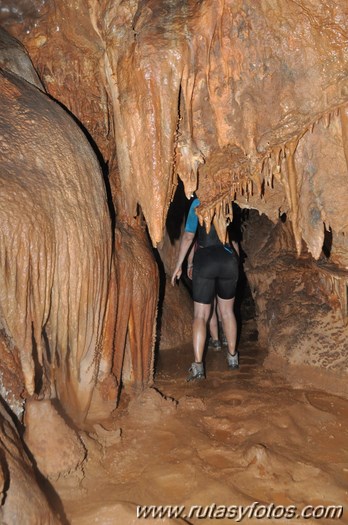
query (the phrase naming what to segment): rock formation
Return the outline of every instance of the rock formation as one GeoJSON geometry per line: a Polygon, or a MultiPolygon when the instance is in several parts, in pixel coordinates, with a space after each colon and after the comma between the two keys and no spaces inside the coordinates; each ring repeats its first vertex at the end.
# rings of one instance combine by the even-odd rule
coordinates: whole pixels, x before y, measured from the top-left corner
{"type": "Polygon", "coordinates": [[[68,412],[84,417],[87,412],[100,366],[103,329],[111,271],[111,225],[99,166],[85,137],[65,111],[36,88],[7,72],[3,72],[1,82],[1,129],[7,131],[2,137],[2,151],[7,153],[2,160],[0,210],[1,218],[1,327],[20,362],[28,395],[50,391],[50,395],[57,395],[68,412]]]}
{"type": "Polygon", "coordinates": [[[49,479],[55,479],[62,475],[67,475],[71,472],[76,472],[81,466],[86,456],[86,451],[76,431],[67,425],[50,400],[28,400],[26,404],[24,421],[25,427],[24,440],[28,448],[33,455],[37,466],[41,473],[49,479]]]}
{"type": "Polygon", "coordinates": [[[80,0],[72,6],[56,0],[48,2],[19,2],[16,12],[2,10],[3,24],[24,44],[47,91],[71,111],[82,123],[97,145],[109,170],[110,183],[116,209],[117,221],[121,224],[131,223],[135,215],[143,214],[153,243],[158,244],[163,237],[168,206],[175,190],[177,174],[183,180],[187,197],[196,189],[202,203],[198,214],[208,227],[213,216],[222,238],[226,219],[231,217],[230,200],[236,200],[242,208],[257,208],[275,223],[283,212],[291,222],[297,255],[305,248],[316,259],[320,258],[326,230],[332,237],[330,264],[347,269],[346,214],[342,212],[347,196],[346,125],[347,77],[344,70],[347,59],[345,5],[341,0],[326,2],[213,2],[138,1],[118,2],[80,0]],[[342,190],[332,198],[332,179],[342,190]]]}
{"type": "MultiPolygon", "coordinates": [[[[295,243],[284,247],[298,254],[305,250],[318,260],[328,231],[332,238],[329,263],[347,269],[346,218],[344,206],[347,196],[346,125],[347,77],[344,70],[347,59],[345,5],[339,0],[315,3],[287,2],[195,2],[157,1],[99,2],[80,0],[72,6],[56,0],[48,2],[19,2],[16,12],[2,10],[3,25],[24,44],[47,91],[71,111],[82,123],[98,147],[109,170],[109,177],[118,224],[132,224],[134,216],[143,214],[153,243],[157,245],[163,238],[167,211],[176,187],[177,175],[183,180],[187,197],[198,187],[197,193],[202,202],[198,216],[208,227],[213,216],[222,238],[226,219],[232,216],[230,201],[235,200],[242,208],[256,208],[276,223],[284,212],[291,223],[295,243]],[[332,199],[332,179],[342,189],[332,199]]],[[[345,275],[331,280],[341,304],[345,310],[345,275]]],[[[150,301],[156,302],[156,289],[150,301]]]]}
{"type": "Polygon", "coordinates": [[[22,443],[11,419],[1,404],[0,404],[0,437],[1,455],[0,484],[1,490],[0,519],[1,523],[9,525],[16,525],[20,523],[24,525],[57,525],[62,522],[51,510],[42,491],[38,486],[36,474],[26,453],[24,452],[22,443]]]}
{"type": "MultiPolygon", "coordinates": [[[[306,160],[305,143],[312,152],[310,131],[319,129],[318,122],[329,126],[327,134],[312,141],[328,143],[334,140],[338,174],[344,175],[346,168],[342,136],[345,132],[346,77],[343,70],[347,59],[345,40],[346,22],[344,2],[336,1],[303,4],[299,2],[187,2],[164,1],[94,2],[78,2],[73,7],[79,18],[79,34],[75,32],[73,8],[60,2],[48,2],[38,8],[35,24],[29,19],[10,27],[25,44],[48,91],[67,106],[84,124],[98,144],[107,161],[111,159],[109,137],[116,142],[123,212],[130,216],[135,215],[140,204],[155,245],[162,239],[167,208],[175,186],[177,172],[184,182],[187,195],[196,189],[198,170],[200,174],[199,196],[203,201],[200,214],[202,221],[234,197],[243,205],[253,206],[276,219],[279,209],[290,212],[298,251],[302,236],[314,257],[318,259],[323,239],[323,221],[328,229],[337,214],[323,199],[317,198],[322,186],[320,171],[325,172],[325,160],[313,158],[310,166],[306,160]],[[309,171],[319,172],[316,191],[302,187],[302,177],[309,171]],[[315,231],[305,211],[311,210],[316,226],[315,231]],[[316,207],[306,205],[309,195],[317,200],[316,207]],[[261,198],[272,199],[266,206],[261,198]]],[[[345,224],[335,223],[332,228],[338,235],[345,224]]]]}

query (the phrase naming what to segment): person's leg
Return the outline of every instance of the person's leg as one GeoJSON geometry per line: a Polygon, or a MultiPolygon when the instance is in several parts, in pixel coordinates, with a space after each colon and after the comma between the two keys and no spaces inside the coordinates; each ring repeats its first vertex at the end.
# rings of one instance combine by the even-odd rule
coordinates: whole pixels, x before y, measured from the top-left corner
{"type": "Polygon", "coordinates": [[[218,326],[218,320],[216,310],[216,299],[215,297],[213,303],[212,308],[212,312],[209,321],[209,332],[211,337],[214,341],[219,339],[218,326]]]}
{"type": "Polygon", "coordinates": [[[237,324],[234,312],[234,300],[239,271],[239,262],[236,255],[228,250],[222,249],[219,253],[219,259],[220,263],[219,274],[216,284],[216,288],[218,299],[218,305],[221,317],[222,324],[227,341],[228,350],[227,355],[228,364],[230,368],[238,368],[239,364],[238,359],[238,352],[236,351],[237,335],[237,324]]]}
{"type": "Polygon", "coordinates": [[[235,355],[236,351],[237,333],[237,325],[236,318],[234,312],[234,298],[225,300],[218,297],[218,304],[222,323],[225,335],[227,340],[228,350],[231,355],[235,355]]]}
{"type": "Polygon", "coordinates": [[[211,310],[211,306],[215,293],[215,279],[209,275],[209,249],[198,249],[194,257],[193,276],[192,275],[193,285],[194,315],[193,326],[193,345],[195,362],[191,365],[189,377],[186,379],[189,381],[204,377],[204,366],[202,360],[206,339],[207,329],[207,325],[211,310]]]}
{"type": "Polygon", "coordinates": [[[221,323],[221,318],[220,309],[218,304],[216,300],[216,307],[218,322],[221,323]]]}
{"type": "Polygon", "coordinates": [[[211,304],[206,304],[194,302],[194,308],[193,331],[193,344],[195,363],[201,363],[202,361],[205,343],[206,340],[207,324],[209,317],[211,308],[211,304]]]}
{"type": "Polygon", "coordinates": [[[221,317],[219,305],[217,303],[216,309],[217,313],[217,317],[218,325],[217,323],[218,336],[220,341],[223,346],[227,346],[227,341],[226,337],[224,333],[221,317]]]}

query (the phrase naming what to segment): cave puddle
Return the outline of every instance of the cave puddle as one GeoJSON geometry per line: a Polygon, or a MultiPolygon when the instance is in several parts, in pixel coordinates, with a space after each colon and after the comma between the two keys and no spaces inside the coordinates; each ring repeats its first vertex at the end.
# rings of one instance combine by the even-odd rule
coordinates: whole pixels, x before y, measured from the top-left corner
{"type": "MultiPolygon", "coordinates": [[[[224,352],[210,352],[207,356],[207,380],[196,383],[185,383],[185,377],[192,358],[190,345],[163,352],[157,364],[158,370],[154,387],[135,398],[126,393],[113,421],[105,422],[111,438],[98,439],[95,434],[82,434],[89,456],[84,468],[84,479],[74,473],[53,483],[65,508],[67,520],[71,525],[150,523],[170,523],[160,519],[136,519],[136,505],[185,505],[185,513],[193,505],[237,505],[246,506],[255,501],[265,505],[296,505],[299,513],[306,505],[348,505],[348,400],[324,392],[292,388],[285,378],[263,368],[264,353],[259,350],[251,334],[253,328],[246,323],[240,345],[241,365],[239,372],[226,370],[224,352]]],[[[295,523],[348,523],[348,506],[340,520],[296,518],[295,523]]],[[[234,523],[235,519],[190,517],[185,523],[234,523]]],[[[260,519],[245,517],[244,523],[291,523],[289,519],[260,519]]]]}

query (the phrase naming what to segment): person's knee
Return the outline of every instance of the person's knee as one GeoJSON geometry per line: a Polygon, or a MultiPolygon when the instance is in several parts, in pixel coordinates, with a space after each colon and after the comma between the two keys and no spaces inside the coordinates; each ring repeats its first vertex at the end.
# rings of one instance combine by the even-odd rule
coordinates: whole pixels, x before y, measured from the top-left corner
{"type": "Polygon", "coordinates": [[[234,316],[233,304],[232,302],[228,304],[224,304],[222,307],[220,304],[220,314],[222,322],[224,320],[225,320],[229,319],[234,316]]]}
{"type": "Polygon", "coordinates": [[[222,322],[227,321],[233,318],[234,315],[232,309],[222,312],[221,313],[221,318],[222,322]]]}
{"type": "Polygon", "coordinates": [[[201,320],[207,323],[210,315],[210,305],[204,305],[204,307],[198,308],[194,308],[194,321],[197,320],[201,320]]]}
{"type": "Polygon", "coordinates": [[[207,315],[200,313],[195,313],[193,317],[193,321],[201,321],[207,323],[209,318],[209,315],[207,315]]]}

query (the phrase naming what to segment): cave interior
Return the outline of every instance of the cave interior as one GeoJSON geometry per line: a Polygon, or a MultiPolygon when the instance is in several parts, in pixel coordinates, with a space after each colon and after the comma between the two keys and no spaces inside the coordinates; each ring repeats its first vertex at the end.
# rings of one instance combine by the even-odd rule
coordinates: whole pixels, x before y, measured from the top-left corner
{"type": "MultiPolygon", "coordinates": [[[[0,400],[0,519],[5,524],[136,524],[136,505],[202,505],[247,505],[254,501],[286,507],[292,505],[342,506],[348,497],[348,422],[348,7],[343,0],[4,0],[0,3],[0,400]],[[170,286],[186,216],[194,194],[199,197],[198,220],[208,231],[213,221],[221,241],[233,225],[241,251],[236,308],[241,369],[232,376],[221,353],[206,352],[207,380],[191,387],[185,383],[185,374],[192,357],[192,287],[185,270],[178,286],[170,286]]],[[[164,517],[164,523],[199,523],[204,514],[186,514],[164,517]]]]}

